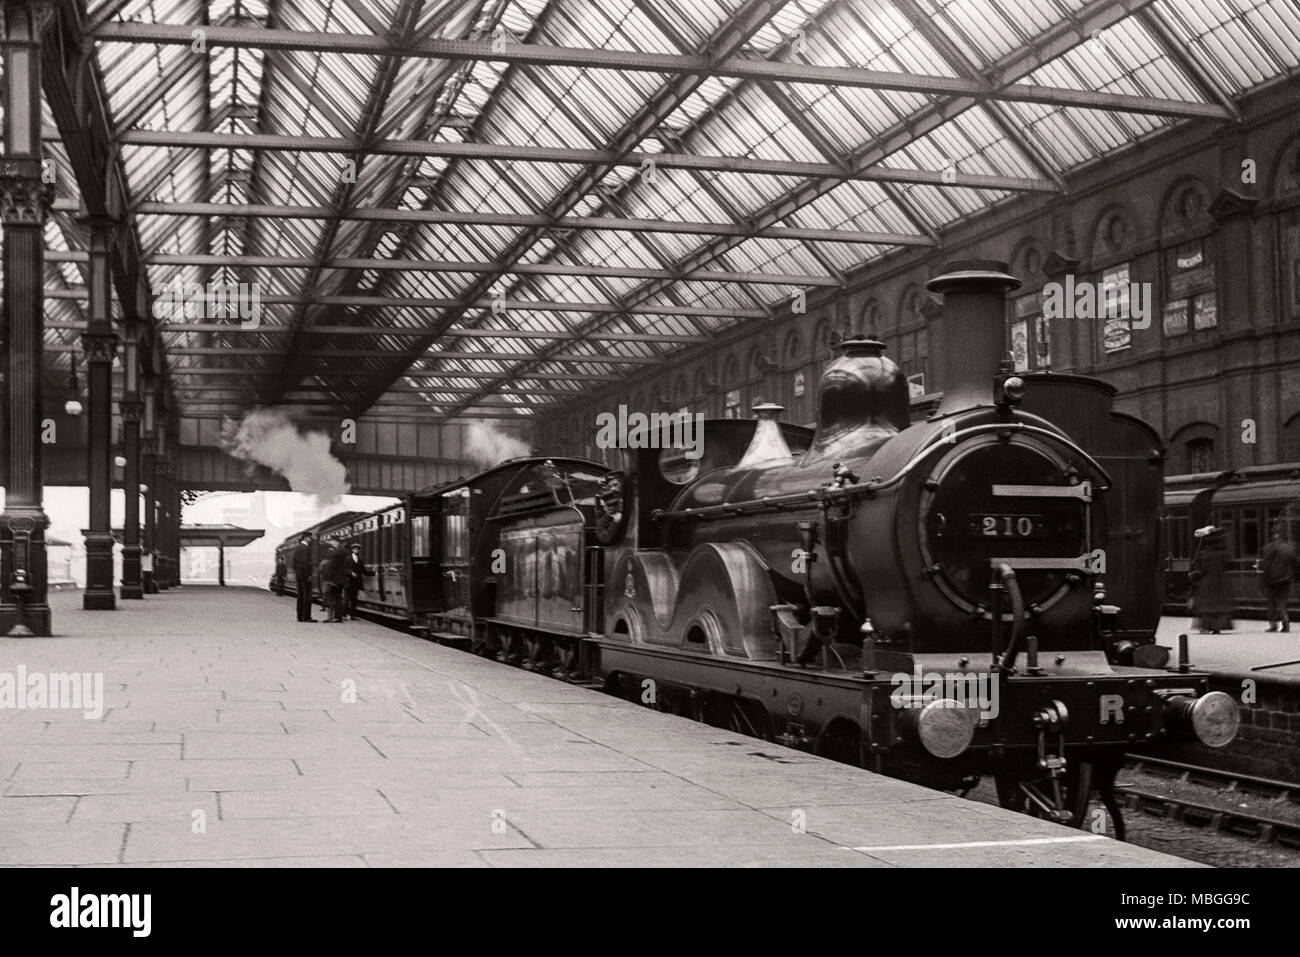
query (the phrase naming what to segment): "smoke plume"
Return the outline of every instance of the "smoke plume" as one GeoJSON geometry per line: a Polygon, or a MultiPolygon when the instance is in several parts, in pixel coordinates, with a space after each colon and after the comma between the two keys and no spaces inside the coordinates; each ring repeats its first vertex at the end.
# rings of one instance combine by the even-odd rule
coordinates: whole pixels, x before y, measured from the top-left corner
{"type": "Polygon", "coordinates": [[[532,451],[528,444],[513,436],[485,423],[476,422],[469,425],[466,431],[466,453],[473,462],[486,468],[494,466],[507,459],[529,455],[532,451]]]}
{"type": "Polygon", "coordinates": [[[249,463],[267,467],[285,478],[293,491],[316,495],[321,504],[333,503],[350,490],[344,465],[331,454],[329,436],[322,432],[301,432],[292,419],[281,410],[272,407],[252,409],[239,423],[229,417],[222,421],[222,445],[229,455],[249,463]]]}

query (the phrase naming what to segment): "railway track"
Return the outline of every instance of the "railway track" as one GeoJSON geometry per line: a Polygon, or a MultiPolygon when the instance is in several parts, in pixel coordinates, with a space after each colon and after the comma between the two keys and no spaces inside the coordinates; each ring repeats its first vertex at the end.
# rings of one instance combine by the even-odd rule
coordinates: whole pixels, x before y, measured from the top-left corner
{"type": "Polygon", "coordinates": [[[1135,784],[1116,784],[1116,791],[1129,808],[1182,823],[1270,844],[1300,849],[1300,784],[1270,779],[1150,757],[1133,757],[1126,764],[1132,771],[1213,790],[1219,795],[1251,797],[1266,800],[1268,811],[1262,812],[1246,808],[1226,806],[1227,801],[1198,800],[1191,796],[1163,793],[1135,784]],[[1272,812],[1291,812],[1287,817],[1272,812]]]}

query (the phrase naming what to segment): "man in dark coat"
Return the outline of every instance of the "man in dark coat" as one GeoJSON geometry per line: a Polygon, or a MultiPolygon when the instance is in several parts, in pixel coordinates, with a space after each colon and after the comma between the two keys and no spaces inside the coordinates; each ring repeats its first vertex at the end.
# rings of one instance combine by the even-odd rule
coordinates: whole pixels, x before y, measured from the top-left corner
{"type": "Polygon", "coordinates": [[[344,561],[343,592],[343,602],[342,617],[356,619],[356,603],[357,595],[363,583],[363,577],[373,574],[366,566],[362,557],[360,544],[354,541],[349,546],[349,552],[344,561]]]}
{"type": "Polygon", "coordinates": [[[341,622],[342,588],[345,571],[344,566],[345,550],[336,547],[330,551],[327,557],[321,561],[317,568],[317,575],[319,580],[323,604],[327,614],[326,622],[334,623],[341,622]]]}
{"type": "Polygon", "coordinates": [[[1201,632],[1209,631],[1216,634],[1233,628],[1226,576],[1228,559],[1225,529],[1207,526],[1193,533],[1201,542],[1193,559],[1189,576],[1192,582],[1192,609],[1195,627],[1201,632]]]}
{"type": "Polygon", "coordinates": [[[1274,525],[1272,540],[1264,546],[1259,558],[1258,567],[1261,577],[1261,583],[1268,599],[1269,632],[1281,631],[1289,632],[1288,606],[1290,589],[1293,581],[1297,557],[1295,546],[1286,539],[1284,523],[1279,522],[1274,525]]]}
{"type": "Polygon", "coordinates": [[[297,621],[302,622],[315,622],[312,612],[312,575],[313,567],[312,560],[311,537],[304,534],[294,549],[292,557],[292,564],[297,590],[297,621]]]}

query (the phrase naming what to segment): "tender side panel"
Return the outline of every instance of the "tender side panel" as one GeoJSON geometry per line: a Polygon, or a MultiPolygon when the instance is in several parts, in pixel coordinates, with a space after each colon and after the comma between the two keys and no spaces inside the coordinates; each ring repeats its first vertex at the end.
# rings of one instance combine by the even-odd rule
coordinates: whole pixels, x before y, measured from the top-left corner
{"type": "Polygon", "coordinates": [[[584,518],[570,509],[560,509],[541,516],[534,516],[500,532],[501,565],[497,566],[496,617],[498,621],[577,635],[583,631],[583,580],[582,569],[585,543],[584,518]]]}

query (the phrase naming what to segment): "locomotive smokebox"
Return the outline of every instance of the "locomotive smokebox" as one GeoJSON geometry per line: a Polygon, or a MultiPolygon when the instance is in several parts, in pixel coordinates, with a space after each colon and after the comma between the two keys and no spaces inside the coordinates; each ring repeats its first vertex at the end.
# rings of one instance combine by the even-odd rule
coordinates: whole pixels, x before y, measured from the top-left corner
{"type": "Polygon", "coordinates": [[[943,273],[927,281],[927,289],[944,296],[940,336],[931,339],[933,351],[937,354],[943,399],[935,415],[942,415],[971,407],[995,405],[995,377],[1005,353],[1005,293],[1020,287],[1020,281],[1008,273],[1007,263],[991,260],[958,260],[945,264],[943,273]]]}

